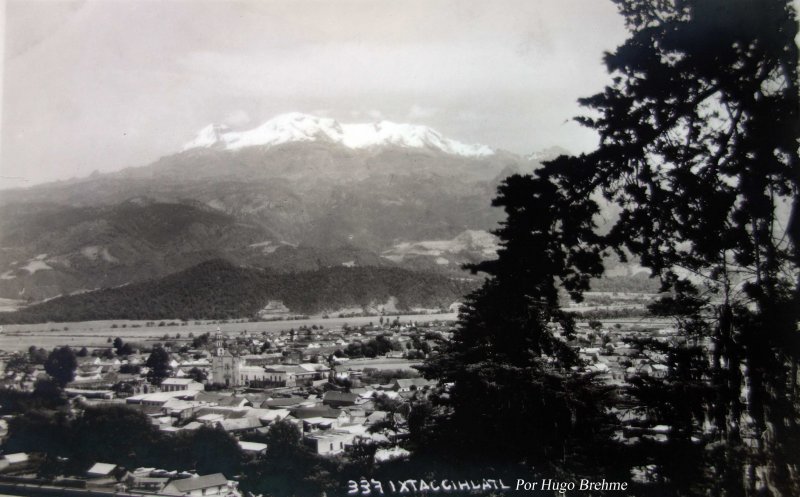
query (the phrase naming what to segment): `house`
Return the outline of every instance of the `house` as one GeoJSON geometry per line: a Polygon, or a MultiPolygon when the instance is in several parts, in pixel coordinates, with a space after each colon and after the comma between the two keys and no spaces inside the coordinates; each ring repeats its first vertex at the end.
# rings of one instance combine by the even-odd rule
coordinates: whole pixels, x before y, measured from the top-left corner
{"type": "Polygon", "coordinates": [[[353,393],[340,392],[336,391],[327,391],[323,397],[323,404],[327,405],[333,408],[352,406],[356,404],[356,402],[359,398],[359,396],[353,393]]]}
{"type": "Polygon", "coordinates": [[[145,406],[162,408],[168,401],[178,398],[184,399],[189,398],[193,399],[197,392],[192,390],[177,390],[177,391],[153,393],[149,394],[134,395],[126,398],[126,404],[139,404],[145,406]]]}
{"type": "Polygon", "coordinates": [[[247,355],[243,357],[247,365],[256,366],[264,366],[280,364],[283,358],[283,354],[277,352],[275,353],[269,353],[257,355],[247,355]]]}
{"type": "Polygon", "coordinates": [[[207,413],[209,414],[204,414],[198,417],[196,421],[202,423],[207,426],[215,426],[219,422],[225,419],[225,417],[223,414],[215,413],[207,413]]]}
{"type": "Polygon", "coordinates": [[[267,374],[263,366],[248,365],[244,362],[239,366],[238,373],[239,376],[238,385],[247,385],[253,383],[263,383],[267,381],[267,374]]]}
{"type": "Polygon", "coordinates": [[[117,484],[117,479],[115,474],[117,471],[117,466],[113,464],[103,463],[96,463],[86,472],[86,485],[93,487],[105,487],[112,486],[117,484]]]}
{"type": "Polygon", "coordinates": [[[344,452],[346,446],[352,445],[356,435],[348,432],[346,431],[332,431],[320,432],[304,436],[304,441],[317,455],[335,455],[344,452]]]}
{"type": "Polygon", "coordinates": [[[230,394],[208,391],[201,391],[195,396],[195,400],[207,403],[213,405],[218,405],[220,401],[226,398],[231,396],[230,394]]]}
{"type": "Polygon", "coordinates": [[[105,463],[95,463],[86,473],[88,477],[93,478],[98,478],[111,477],[113,472],[117,466],[113,464],[105,463]]]}
{"type": "Polygon", "coordinates": [[[216,422],[216,426],[220,427],[225,431],[237,435],[250,433],[254,433],[257,429],[263,426],[258,418],[243,417],[245,418],[237,418],[233,419],[229,418],[220,420],[216,422]]]}
{"type": "Polygon", "coordinates": [[[663,364],[652,364],[652,373],[653,377],[658,378],[665,378],[669,372],[668,366],[663,364]]]}
{"type": "Polygon", "coordinates": [[[239,397],[235,395],[221,397],[217,402],[218,406],[236,408],[241,408],[246,407],[252,405],[249,399],[245,397],[239,397]]]}
{"type": "Polygon", "coordinates": [[[25,464],[29,462],[29,457],[27,453],[14,453],[10,454],[7,454],[0,459],[0,469],[10,466],[20,466],[25,464]]]}
{"type": "Polygon", "coordinates": [[[244,453],[255,455],[262,454],[266,452],[267,446],[266,444],[253,442],[238,441],[239,446],[244,453]]]}
{"type": "Polygon", "coordinates": [[[161,406],[162,412],[166,415],[173,416],[182,419],[190,417],[199,409],[206,406],[206,403],[197,401],[188,401],[177,399],[171,399],[161,406]]]}
{"type": "Polygon", "coordinates": [[[297,386],[308,385],[316,379],[319,379],[323,373],[306,367],[291,365],[283,365],[274,367],[264,367],[266,374],[265,381],[274,386],[297,386]]]}
{"type": "Polygon", "coordinates": [[[276,409],[293,408],[299,407],[309,401],[302,397],[289,397],[285,398],[274,398],[264,401],[261,405],[262,408],[276,409]]]}
{"type": "Polygon", "coordinates": [[[287,409],[270,409],[265,412],[259,415],[258,418],[262,424],[267,425],[273,422],[286,418],[290,415],[290,411],[287,409]]]}
{"type": "Polygon", "coordinates": [[[131,489],[142,490],[150,492],[159,492],[168,482],[170,478],[132,475],[126,481],[127,484],[131,489]]]}
{"type": "Polygon", "coordinates": [[[223,496],[229,494],[230,486],[228,480],[223,474],[219,473],[208,475],[198,476],[182,479],[173,480],[164,487],[161,493],[165,495],[186,496],[223,496]]]}
{"type": "Polygon", "coordinates": [[[310,417],[302,420],[302,428],[304,432],[309,432],[321,430],[329,430],[338,427],[336,420],[331,418],[317,417],[310,417]]]}
{"type": "Polygon", "coordinates": [[[314,407],[303,407],[292,409],[290,409],[291,414],[297,419],[303,420],[304,419],[316,417],[322,417],[330,419],[340,419],[343,423],[347,421],[349,417],[346,412],[339,409],[336,409],[325,406],[316,406],[314,407]]]}
{"type": "Polygon", "coordinates": [[[167,378],[162,382],[161,387],[162,392],[187,391],[200,391],[204,390],[204,385],[190,378],[167,378]]]}
{"type": "Polygon", "coordinates": [[[115,391],[109,390],[90,390],[71,388],[65,388],[64,392],[67,396],[71,398],[81,396],[87,399],[97,399],[110,400],[114,398],[115,391]]]}

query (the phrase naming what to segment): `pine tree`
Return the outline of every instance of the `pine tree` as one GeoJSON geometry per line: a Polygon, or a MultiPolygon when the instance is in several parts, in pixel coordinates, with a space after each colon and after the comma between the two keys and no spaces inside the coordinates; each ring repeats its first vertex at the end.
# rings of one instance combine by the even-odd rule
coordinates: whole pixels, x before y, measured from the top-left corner
{"type": "MultiPolygon", "coordinates": [[[[584,246],[595,239],[591,218],[598,206],[588,198],[581,206],[566,205],[559,191],[551,182],[530,177],[511,176],[500,187],[493,205],[505,208],[507,219],[496,233],[502,243],[498,258],[470,267],[490,275],[484,285],[468,297],[462,309],[454,336],[441,353],[430,358],[421,369],[426,377],[439,380],[441,387],[436,402],[438,409],[434,422],[438,439],[431,443],[453,455],[481,464],[522,465],[550,474],[589,474],[603,471],[603,454],[612,424],[605,410],[610,392],[589,375],[577,372],[579,361],[575,351],[568,342],[574,338],[574,321],[559,308],[559,283],[576,292],[587,287],[590,276],[602,270],[598,251],[584,246]]],[[[414,426],[426,426],[425,420],[415,420],[414,426]]]]}
{"type": "Polygon", "coordinates": [[[593,112],[579,121],[600,133],[600,146],[592,153],[578,157],[563,157],[548,164],[540,176],[561,187],[577,206],[588,196],[601,195],[620,211],[609,232],[596,246],[638,256],[671,294],[652,308],[660,315],[673,317],[684,341],[664,350],[671,372],[663,382],[638,379],[630,393],[636,408],[671,425],[667,451],[660,458],[652,451],[643,454],[656,464],[654,483],[669,483],[672,494],[793,495],[800,493],[798,443],[797,362],[800,352],[797,328],[800,305],[800,202],[799,119],[797,21],[792,4],[785,0],[677,0],[661,2],[616,1],[631,33],[627,41],[604,59],[614,81],[603,92],[580,101],[593,112]],[[694,481],[684,480],[675,458],[695,454],[694,463],[702,468],[694,481]],[[663,398],[675,398],[677,403],[664,403],[663,398]]]}

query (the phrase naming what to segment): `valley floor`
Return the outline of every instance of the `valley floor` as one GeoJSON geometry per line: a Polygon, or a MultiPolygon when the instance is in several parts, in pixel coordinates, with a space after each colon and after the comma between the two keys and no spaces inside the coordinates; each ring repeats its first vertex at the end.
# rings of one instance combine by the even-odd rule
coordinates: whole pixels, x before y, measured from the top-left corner
{"type": "MultiPolygon", "coordinates": [[[[309,327],[316,325],[331,328],[346,326],[360,326],[378,322],[379,316],[361,316],[363,317],[333,318],[312,317],[307,319],[256,322],[238,321],[222,323],[215,321],[198,321],[182,322],[178,320],[165,320],[162,327],[160,321],[135,321],[117,320],[17,325],[3,325],[0,334],[0,350],[9,352],[26,350],[32,345],[49,349],[66,345],[74,348],[111,347],[108,338],[120,337],[127,342],[142,342],[163,341],[166,334],[171,342],[190,340],[189,334],[198,335],[220,329],[221,333],[228,335],[236,335],[246,332],[252,334],[275,333],[292,328],[309,327]]],[[[423,314],[399,316],[401,322],[410,322],[453,321],[458,317],[454,312],[444,314],[423,314]]],[[[394,316],[384,318],[394,320],[394,316]]]]}

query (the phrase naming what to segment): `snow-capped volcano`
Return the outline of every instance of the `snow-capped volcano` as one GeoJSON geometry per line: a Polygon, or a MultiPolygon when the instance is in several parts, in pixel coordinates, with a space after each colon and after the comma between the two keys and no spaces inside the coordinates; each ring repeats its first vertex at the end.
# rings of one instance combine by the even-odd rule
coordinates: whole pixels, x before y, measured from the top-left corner
{"type": "Polygon", "coordinates": [[[424,148],[436,150],[455,155],[470,157],[481,157],[493,155],[495,151],[484,145],[463,143],[443,137],[439,132],[423,125],[401,124],[385,121],[374,123],[341,124],[334,119],[317,117],[300,113],[289,113],[280,115],[253,129],[240,132],[232,131],[225,126],[212,124],[202,129],[194,139],[183,147],[183,151],[195,148],[218,148],[226,150],[234,150],[254,146],[265,146],[269,147],[291,142],[318,141],[328,141],[353,149],[365,149],[391,145],[410,148],[424,148]]]}

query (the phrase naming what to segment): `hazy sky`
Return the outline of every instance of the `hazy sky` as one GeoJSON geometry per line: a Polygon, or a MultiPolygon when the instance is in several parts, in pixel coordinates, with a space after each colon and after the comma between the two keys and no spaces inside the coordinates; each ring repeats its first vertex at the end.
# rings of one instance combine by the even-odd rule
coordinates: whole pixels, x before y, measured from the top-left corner
{"type": "Polygon", "coordinates": [[[625,37],[622,21],[611,2],[604,0],[495,0],[459,1],[413,0],[158,1],[130,0],[73,1],[7,0],[5,10],[0,187],[21,186],[141,165],[176,151],[207,123],[220,122],[242,129],[253,127],[281,112],[298,111],[331,117],[343,122],[397,121],[431,125],[449,138],[525,153],[556,145],[578,152],[591,149],[597,143],[594,134],[569,121],[580,112],[575,99],[600,91],[608,79],[602,64],[602,53],[617,46],[625,37]]]}

